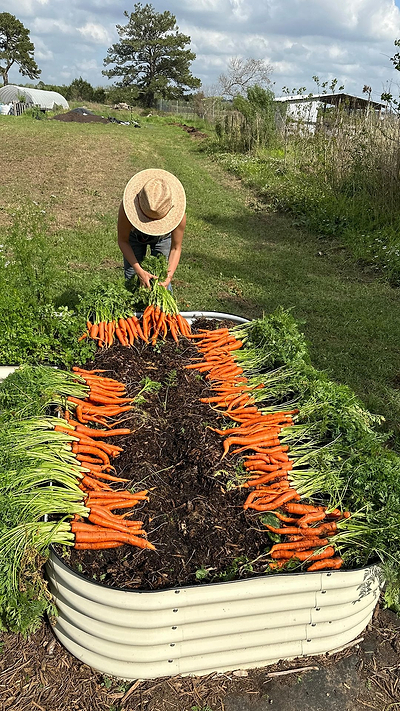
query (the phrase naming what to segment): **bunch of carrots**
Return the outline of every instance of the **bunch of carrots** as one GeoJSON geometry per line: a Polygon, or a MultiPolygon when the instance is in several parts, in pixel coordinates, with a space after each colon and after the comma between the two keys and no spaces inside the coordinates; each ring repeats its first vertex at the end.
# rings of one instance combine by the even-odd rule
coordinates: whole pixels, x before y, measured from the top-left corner
{"type": "Polygon", "coordinates": [[[165,340],[169,332],[177,343],[179,335],[188,336],[191,331],[189,323],[179,312],[173,313],[166,312],[158,305],[149,304],[145,309],[141,321],[135,314],[125,317],[121,317],[117,320],[94,322],[87,321],[87,330],[79,339],[90,338],[96,340],[100,348],[112,346],[116,339],[123,346],[132,346],[138,340],[155,345],[159,336],[165,340]]]}
{"type": "Polygon", "coordinates": [[[264,522],[265,527],[274,534],[285,537],[285,541],[274,544],[268,553],[274,561],[268,565],[271,570],[284,567],[290,561],[298,561],[308,564],[307,571],[315,571],[329,569],[339,569],[343,563],[342,557],[335,555],[334,540],[330,537],[337,533],[339,521],[351,517],[348,511],[342,512],[338,509],[328,509],[324,506],[315,506],[297,503],[286,503],[281,506],[282,511],[273,511],[274,516],[282,523],[279,527],[264,522]]]}
{"type": "Polygon", "coordinates": [[[123,413],[132,410],[132,404],[133,399],[124,397],[125,393],[125,386],[114,379],[98,375],[105,372],[99,369],[90,371],[85,370],[78,367],[72,367],[79,381],[83,382],[88,389],[86,398],[80,398],[69,396],[66,401],[67,407],[67,411],[75,413],[76,417],[80,424],[86,424],[91,422],[109,427],[107,423],[107,418],[114,418],[123,413]]]}
{"type": "Polygon", "coordinates": [[[106,319],[98,320],[94,319],[92,323],[88,318],[87,323],[87,329],[82,335],[79,340],[90,338],[97,341],[99,348],[108,347],[112,346],[116,339],[123,345],[127,346],[133,345],[136,340],[145,340],[143,334],[140,321],[134,314],[125,317],[121,316],[119,318],[107,320],[106,319]]]}
{"type": "MultiPolygon", "coordinates": [[[[235,361],[234,354],[244,345],[226,327],[211,331],[200,329],[198,333],[187,337],[196,340],[196,346],[202,357],[185,367],[203,373],[217,395],[200,400],[219,408],[237,425],[223,430],[210,428],[223,437],[223,456],[247,452],[243,463],[249,477],[243,484],[242,488],[252,488],[244,503],[244,509],[252,509],[259,512],[273,511],[277,518],[293,524],[298,520],[293,516],[289,521],[285,514],[289,509],[310,516],[309,523],[328,519],[326,526],[331,525],[332,512],[328,513],[324,507],[316,507],[300,503],[301,496],[291,482],[290,475],[294,463],[288,455],[289,446],[281,442],[280,435],[285,428],[293,426],[298,409],[263,414],[255,404],[254,392],[263,387],[262,383],[251,387],[242,369],[235,361]]],[[[328,542],[327,537],[321,538],[323,532],[321,524],[317,529],[305,524],[305,518],[300,518],[299,528],[294,531],[295,526],[271,530],[283,536],[300,536],[291,548],[286,541],[273,547],[270,552],[273,558],[280,558],[279,563],[271,563],[271,569],[282,567],[289,561],[311,561],[310,570],[340,567],[343,561],[340,557],[334,557],[335,549],[328,542]],[[316,554],[314,548],[322,548],[316,554]]],[[[337,516],[343,516],[338,511],[337,516]]]]}
{"type": "Polygon", "coordinates": [[[71,450],[80,466],[82,474],[79,485],[85,497],[84,503],[89,512],[87,522],[80,516],[76,515],[70,525],[75,537],[74,547],[80,550],[113,548],[128,544],[142,548],[156,549],[146,538],[141,521],[128,519],[132,511],[117,515],[114,511],[132,508],[143,501],[148,501],[148,490],[132,493],[126,490],[113,488],[112,485],[122,485],[128,481],[116,475],[111,460],[117,457],[123,451],[121,447],[103,441],[106,437],[129,435],[131,430],[125,428],[113,429],[113,425],[109,425],[106,418],[115,417],[131,408],[131,399],[125,397],[125,386],[115,380],[98,374],[105,371],[97,370],[88,371],[74,366],[73,371],[83,380],[89,388],[88,396],[83,400],[67,397],[67,409],[65,413],[65,424],[54,426],[54,430],[69,435],[71,440],[71,450]],[[88,422],[106,425],[106,430],[88,426],[88,422]],[[72,418],[70,410],[74,410],[78,420],[72,418]]]}

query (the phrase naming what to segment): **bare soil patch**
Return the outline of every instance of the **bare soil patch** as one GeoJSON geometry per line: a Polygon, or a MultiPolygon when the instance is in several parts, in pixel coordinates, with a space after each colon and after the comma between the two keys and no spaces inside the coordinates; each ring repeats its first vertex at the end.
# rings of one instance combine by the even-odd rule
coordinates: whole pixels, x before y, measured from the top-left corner
{"type": "Polygon", "coordinates": [[[46,121],[36,121],[29,125],[15,122],[0,125],[0,140],[2,147],[2,159],[8,170],[0,172],[0,197],[3,208],[0,212],[0,226],[11,224],[11,213],[29,200],[34,200],[50,211],[55,218],[52,229],[99,225],[100,216],[112,211],[116,215],[125,185],[134,172],[131,160],[132,144],[129,135],[130,127],[125,127],[124,133],[119,126],[98,124],[85,128],[74,124],[46,121]]]}
{"type": "Polygon", "coordinates": [[[89,123],[109,123],[108,119],[102,116],[90,113],[86,114],[82,113],[78,113],[74,111],[71,111],[54,116],[52,120],[56,120],[66,122],[89,123]]]}
{"type": "Polygon", "coordinates": [[[209,135],[203,132],[193,126],[190,126],[186,124],[178,123],[174,122],[169,125],[175,125],[180,127],[194,138],[201,139],[207,138],[209,135]]]}

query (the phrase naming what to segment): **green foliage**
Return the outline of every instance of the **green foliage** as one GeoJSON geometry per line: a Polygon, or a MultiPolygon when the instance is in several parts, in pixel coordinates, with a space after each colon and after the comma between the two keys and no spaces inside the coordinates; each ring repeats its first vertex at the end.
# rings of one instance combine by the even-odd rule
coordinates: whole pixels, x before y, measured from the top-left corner
{"type": "Polygon", "coordinates": [[[224,166],[256,190],[265,209],[285,212],[293,216],[294,224],[324,237],[339,239],[359,259],[394,286],[400,285],[400,201],[396,175],[398,156],[398,122],[388,115],[384,120],[375,121],[373,117],[356,118],[340,114],[336,111],[329,120],[333,124],[311,134],[301,123],[288,125],[288,130],[282,134],[276,133],[272,144],[268,138],[258,144],[255,129],[251,129],[251,139],[242,137],[248,135],[243,127],[248,118],[239,119],[234,115],[227,115],[225,122],[216,126],[218,140],[208,142],[206,149],[215,154],[219,149],[218,158],[224,166]],[[257,148],[252,156],[246,155],[252,144],[257,148]],[[226,151],[237,151],[228,155],[226,151]]]}
{"type": "Polygon", "coordinates": [[[53,276],[56,265],[56,258],[54,252],[50,247],[47,235],[49,231],[49,218],[46,212],[33,202],[28,202],[14,214],[12,224],[6,236],[5,252],[9,262],[8,275],[12,274],[15,282],[29,300],[38,304],[45,304],[49,299],[50,287],[53,281],[53,276]]]}
{"type": "Polygon", "coordinates": [[[235,558],[229,566],[221,573],[214,578],[226,582],[227,582],[242,576],[245,573],[253,573],[253,566],[251,561],[244,554],[235,558]]]}
{"type": "Polygon", "coordinates": [[[80,77],[78,79],[74,79],[70,84],[68,94],[69,94],[68,99],[75,100],[94,101],[94,90],[91,84],[80,77]]]}
{"type": "Polygon", "coordinates": [[[158,392],[162,388],[162,383],[158,381],[154,381],[150,379],[147,375],[145,378],[140,381],[141,389],[134,398],[135,405],[141,405],[145,403],[147,399],[143,396],[147,393],[149,394],[158,392]]]}
{"type": "Polygon", "coordinates": [[[105,101],[109,104],[116,104],[122,102],[127,104],[131,106],[135,105],[139,97],[139,89],[135,86],[119,87],[121,86],[113,86],[105,89],[106,95],[105,101]]]}
{"type": "Polygon", "coordinates": [[[237,112],[226,113],[223,122],[216,122],[216,133],[220,148],[245,153],[255,151],[261,146],[267,147],[274,144],[276,136],[276,128],[274,102],[274,96],[272,92],[257,85],[248,88],[246,98],[239,95],[234,98],[233,105],[237,112]]]}
{"type": "Polygon", "coordinates": [[[299,330],[298,325],[290,311],[279,306],[274,312],[263,318],[252,320],[246,328],[238,327],[238,331],[246,330],[248,338],[252,345],[263,350],[263,363],[266,368],[276,368],[283,365],[294,364],[298,361],[309,363],[310,359],[306,342],[304,335],[299,330]]]}
{"type": "Polygon", "coordinates": [[[175,16],[168,11],[157,13],[151,4],[135,3],[133,12],[129,15],[125,10],[124,14],[129,22],[123,26],[117,25],[120,41],[109,48],[104,63],[106,67],[111,64],[115,66],[102,72],[107,77],[121,77],[120,87],[136,85],[139,91],[139,97],[144,106],[153,107],[157,95],[166,98],[177,98],[183,95],[185,87],[196,88],[200,86],[200,80],[192,76],[189,65],[196,58],[194,53],[184,47],[190,43],[190,37],[179,33],[175,16]]]}
{"type": "MultiPolygon", "coordinates": [[[[61,94],[66,99],[69,101],[87,101],[99,103],[106,103],[108,96],[108,91],[103,87],[94,87],[87,81],[80,77],[74,79],[70,85],[59,85],[47,84],[42,81],[37,82],[36,88],[48,91],[53,91],[61,94]]],[[[109,101],[114,102],[114,98],[110,98],[109,101]]]]}
{"type": "Polygon", "coordinates": [[[210,568],[206,568],[206,567],[202,565],[199,569],[197,569],[195,574],[196,580],[201,581],[203,581],[209,579],[210,575],[210,571],[214,569],[210,568]]]}
{"type": "Polygon", "coordinates": [[[41,72],[33,58],[34,46],[29,37],[29,30],[13,15],[7,12],[2,12],[0,15],[0,73],[3,78],[4,85],[8,84],[8,72],[13,65],[17,64],[22,75],[34,79],[38,78],[41,72]]]}
{"type": "Polygon", "coordinates": [[[59,406],[67,395],[85,396],[87,389],[82,383],[76,382],[77,376],[65,371],[46,366],[24,364],[9,375],[0,384],[0,419],[6,424],[10,418],[19,420],[38,416],[44,414],[50,406],[59,406]]]}
{"type": "Polygon", "coordinates": [[[2,325],[0,333],[0,363],[4,365],[28,363],[34,364],[43,363],[65,366],[76,364],[83,364],[95,354],[96,345],[88,340],[77,342],[85,327],[83,319],[77,318],[76,312],[65,307],[54,307],[51,303],[41,306],[33,303],[29,304],[17,290],[6,295],[2,291],[2,298],[0,304],[0,318],[2,325]]]}
{"type": "Polygon", "coordinates": [[[5,237],[4,251],[0,256],[0,318],[2,325],[0,332],[0,363],[7,365],[26,363],[50,363],[56,365],[71,365],[75,363],[83,363],[94,354],[95,344],[88,341],[78,341],[86,325],[85,316],[65,306],[56,306],[52,299],[58,271],[56,252],[48,236],[49,222],[48,215],[33,203],[27,203],[24,208],[16,212],[13,222],[5,237]]]}
{"type": "Polygon", "coordinates": [[[87,291],[85,295],[79,298],[78,312],[87,320],[98,323],[102,321],[118,321],[119,317],[124,317],[129,309],[132,313],[140,300],[136,298],[120,284],[104,281],[101,277],[96,277],[87,291]]]}

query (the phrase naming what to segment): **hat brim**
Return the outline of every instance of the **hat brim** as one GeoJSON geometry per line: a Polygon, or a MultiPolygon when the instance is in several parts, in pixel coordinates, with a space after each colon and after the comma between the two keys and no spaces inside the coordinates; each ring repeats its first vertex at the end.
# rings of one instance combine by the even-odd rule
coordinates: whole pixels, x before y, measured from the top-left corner
{"type": "Polygon", "coordinates": [[[154,236],[167,234],[175,229],[180,223],[186,211],[186,198],[185,191],[180,181],[172,174],[167,171],[160,169],[147,169],[137,173],[130,179],[125,188],[123,198],[123,206],[127,217],[133,226],[145,234],[154,236]],[[167,182],[171,190],[172,206],[169,212],[163,218],[157,219],[153,219],[146,216],[142,211],[139,204],[139,193],[147,181],[155,178],[161,178],[167,182]]]}

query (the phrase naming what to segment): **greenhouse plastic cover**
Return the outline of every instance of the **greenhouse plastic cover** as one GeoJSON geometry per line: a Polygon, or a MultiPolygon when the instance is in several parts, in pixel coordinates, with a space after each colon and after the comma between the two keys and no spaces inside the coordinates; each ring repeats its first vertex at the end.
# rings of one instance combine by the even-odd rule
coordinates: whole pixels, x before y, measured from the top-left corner
{"type": "Polygon", "coordinates": [[[6,85],[0,89],[0,103],[9,103],[14,101],[18,101],[24,96],[26,103],[35,105],[42,109],[53,109],[55,105],[65,108],[69,108],[69,105],[65,98],[58,92],[42,90],[16,86],[17,85],[6,85]]]}

